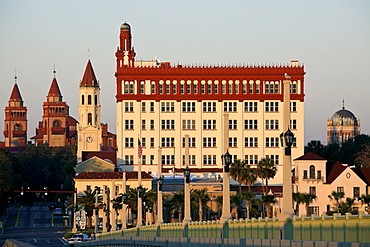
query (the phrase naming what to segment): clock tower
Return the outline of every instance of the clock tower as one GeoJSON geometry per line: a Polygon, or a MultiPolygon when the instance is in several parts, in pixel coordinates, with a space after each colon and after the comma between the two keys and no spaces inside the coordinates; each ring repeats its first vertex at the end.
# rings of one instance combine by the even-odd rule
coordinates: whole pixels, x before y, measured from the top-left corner
{"type": "Polygon", "coordinates": [[[79,97],[80,99],[78,108],[79,110],[79,122],[77,126],[78,136],[77,163],[82,162],[82,151],[101,151],[103,143],[102,140],[102,125],[100,121],[100,113],[101,109],[100,100],[100,89],[99,82],[96,78],[92,65],[89,59],[83,77],[80,83],[79,90],[79,97]]]}

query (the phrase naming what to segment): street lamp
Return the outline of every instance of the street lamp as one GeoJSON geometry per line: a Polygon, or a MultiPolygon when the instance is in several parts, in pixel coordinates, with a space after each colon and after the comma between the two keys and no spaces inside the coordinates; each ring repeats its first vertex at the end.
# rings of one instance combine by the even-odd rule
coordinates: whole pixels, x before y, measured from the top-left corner
{"type": "Polygon", "coordinates": [[[186,183],[190,183],[190,168],[186,167],[184,170],[184,175],[186,179],[186,183]]]}
{"type": "Polygon", "coordinates": [[[283,134],[285,142],[286,146],[285,151],[285,155],[291,155],[291,148],[293,144],[294,138],[294,134],[290,131],[289,127],[288,129],[284,134],[282,132],[280,135],[280,139],[282,139],[282,134],[283,134]]]}
{"type": "Polygon", "coordinates": [[[141,185],[137,187],[138,194],[139,198],[142,198],[143,188],[141,185]]]}
{"type": "Polygon", "coordinates": [[[97,186],[95,186],[95,196],[96,194],[95,203],[95,233],[99,232],[98,231],[98,227],[99,215],[98,200],[98,197],[100,193],[101,188],[97,186]]]}
{"type": "Polygon", "coordinates": [[[222,180],[223,186],[223,197],[222,212],[221,221],[223,222],[227,221],[231,218],[230,209],[230,169],[229,169],[231,162],[231,157],[232,157],[228,151],[225,154],[221,155],[221,159],[223,167],[223,182],[222,180]]]}
{"type": "Polygon", "coordinates": [[[183,169],[184,177],[184,197],[184,201],[185,205],[184,210],[184,216],[183,223],[185,224],[191,221],[191,208],[190,203],[191,205],[190,198],[190,169],[191,168],[187,167],[183,169]]]}
{"type": "Polygon", "coordinates": [[[157,180],[158,186],[158,191],[162,191],[163,187],[162,189],[163,185],[163,181],[164,179],[162,175],[161,178],[160,176],[157,180]]]}

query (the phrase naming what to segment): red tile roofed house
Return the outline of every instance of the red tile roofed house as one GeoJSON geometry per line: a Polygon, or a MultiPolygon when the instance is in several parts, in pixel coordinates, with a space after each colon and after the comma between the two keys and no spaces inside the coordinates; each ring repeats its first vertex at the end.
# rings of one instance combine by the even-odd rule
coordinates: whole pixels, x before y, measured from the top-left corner
{"type": "MultiPolygon", "coordinates": [[[[102,194],[109,189],[109,193],[110,201],[118,197],[123,191],[123,172],[82,172],[73,179],[75,183],[75,188],[77,192],[77,195],[83,195],[83,191],[88,190],[94,190],[96,186],[100,187],[103,191],[101,191],[102,194]]],[[[138,171],[130,171],[126,173],[126,179],[125,184],[131,188],[138,188],[138,171]]],[[[145,172],[141,172],[141,181],[142,187],[147,188],[148,190],[152,189],[152,182],[153,178],[149,174],[145,172]]],[[[110,207],[109,209],[112,215],[115,213],[122,215],[121,209],[116,212],[112,207],[112,203],[109,203],[110,207]]],[[[121,225],[121,218],[117,214],[116,219],[116,223],[121,225]]],[[[101,208],[99,211],[99,218],[103,218],[103,211],[101,208]]],[[[93,217],[93,226],[95,223],[95,217],[93,217]]]]}
{"type": "MultiPolygon", "coordinates": [[[[294,185],[294,192],[309,193],[314,194],[318,197],[314,202],[310,204],[309,210],[309,214],[313,214],[320,215],[329,211],[336,210],[336,203],[327,197],[333,192],[331,191],[344,192],[346,197],[356,198],[364,194],[368,195],[370,187],[370,168],[352,168],[338,162],[329,161],[313,153],[308,153],[294,160],[294,173],[295,177],[293,187],[294,185]]],[[[361,205],[356,199],[355,209],[359,211],[365,211],[365,205],[361,205]]],[[[306,215],[305,205],[301,204],[299,208],[299,215],[306,215]]]]}

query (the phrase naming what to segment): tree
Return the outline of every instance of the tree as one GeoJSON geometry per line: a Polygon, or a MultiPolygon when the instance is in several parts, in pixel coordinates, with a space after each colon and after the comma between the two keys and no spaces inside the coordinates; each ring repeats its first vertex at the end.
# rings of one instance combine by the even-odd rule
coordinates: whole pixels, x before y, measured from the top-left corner
{"type": "Polygon", "coordinates": [[[336,207],[338,210],[339,202],[343,197],[344,199],[345,193],[343,192],[332,191],[330,195],[328,195],[328,197],[330,200],[334,200],[336,203],[336,207]]]}
{"type": "Polygon", "coordinates": [[[193,195],[198,207],[199,211],[199,221],[202,221],[203,219],[203,209],[207,204],[208,201],[210,201],[210,198],[207,192],[207,189],[205,188],[201,189],[197,189],[193,191],[192,192],[193,195]]]}
{"type": "Polygon", "coordinates": [[[364,144],[361,150],[357,153],[356,152],[355,159],[355,166],[358,168],[369,168],[370,166],[370,144],[364,144]]]}
{"type": "Polygon", "coordinates": [[[304,147],[304,152],[306,153],[310,152],[320,156],[322,155],[324,148],[320,140],[313,140],[309,142],[308,141],[307,146],[304,147]]]}
{"type": "Polygon", "coordinates": [[[0,149],[0,216],[4,213],[6,209],[7,199],[8,194],[9,194],[13,187],[12,185],[13,179],[13,171],[12,167],[14,166],[15,162],[15,160],[9,151],[5,149],[1,148],[0,149]]]}
{"type": "Polygon", "coordinates": [[[247,201],[247,216],[248,220],[250,218],[250,214],[252,207],[252,201],[256,194],[250,191],[246,191],[248,192],[242,192],[242,195],[243,199],[247,201]]]}
{"type": "Polygon", "coordinates": [[[237,193],[239,194],[233,195],[231,195],[230,198],[230,203],[232,207],[232,211],[236,212],[235,213],[235,218],[238,219],[240,214],[239,214],[242,202],[243,202],[243,198],[241,194],[237,193]]]}
{"type": "MultiPolygon", "coordinates": [[[[87,219],[88,217],[87,227],[90,228],[92,227],[92,217],[94,213],[95,203],[96,198],[95,200],[96,191],[94,189],[93,191],[89,190],[84,190],[81,194],[81,191],[77,197],[77,201],[78,207],[79,209],[83,209],[86,213],[87,219]]],[[[100,199],[100,203],[101,202],[101,198],[97,198],[100,199]]]]}
{"type": "Polygon", "coordinates": [[[367,213],[370,214],[370,194],[368,195],[362,194],[361,197],[358,198],[359,202],[360,200],[362,205],[365,204],[367,205],[367,213]]]}
{"type": "Polygon", "coordinates": [[[264,194],[267,194],[268,192],[268,181],[270,178],[274,178],[277,172],[277,169],[274,163],[274,161],[269,158],[262,158],[259,162],[257,166],[256,170],[258,177],[265,181],[265,187],[264,194]]]}
{"type": "Polygon", "coordinates": [[[172,211],[174,213],[178,213],[178,217],[180,222],[182,219],[182,214],[184,211],[184,191],[182,190],[179,191],[173,194],[173,196],[170,200],[170,211],[172,211]]]}
{"type": "Polygon", "coordinates": [[[231,164],[230,169],[230,175],[234,180],[238,182],[239,186],[239,193],[241,193],[241,186],[243,179],[241,177],[242,170],[244,169],[245,163],[245,162],[238,159],[234,161],[235,162],[231,164]]]}
{"type": "Polygon", "coordinates": [[[296,203],[295,210],[294,210],[296,215],[299,216],[299,206],[300,204],[304,204],[304,199],[302,195],[302,193],[298,192],[293,192],[292,198],[293,196],[293,201],[296,203]]]}
{"type": "Polygon", "coordinates": [[[309,206],[313,201],[317,199],[317,196],[309,193],[301,193],[302,201],[305,205],[306,211],[306,215],[309,216],[309,206]]]}
{"type": "Polygon", "coordinates": [[[245,165],[243,169],[241,170],[240,175],[241,182],[246,185],[248,185],[248,190],[250,193],[251,189],[251,186],[256,182],[257,178],[257,176],[256,169],[251,167],[250,165],[245,165]]]}
{"type": "Polygon", "coordinates": [[[343,214],[344,214],[348,212],[352,213],[353,212],[353,208],[355,199],[353,198],[348,197],[344,200],[346,201],[341,201],[339,205],[340,205],[340,212],[338,213],[343,214]]]}
{"type": "Polygon", "coordinates": [[[272,209],[272,205],[276,203],[276,200],[274,195],[270,195],[269,194],[265,195],[262,195],[262,199],[263,205],[267,206],[266,207],[267,215],[268,217],[272,217],[273,215],[272,209]]]}

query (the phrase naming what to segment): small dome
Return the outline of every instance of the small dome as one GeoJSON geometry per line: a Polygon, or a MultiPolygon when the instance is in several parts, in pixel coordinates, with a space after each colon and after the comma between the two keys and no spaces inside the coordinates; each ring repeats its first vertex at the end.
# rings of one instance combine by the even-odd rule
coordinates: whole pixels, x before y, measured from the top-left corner
{"type": "Polygon", "coordinates": [[[130,32],[130,25],[129,24],[125,22],[125,23],[122,24],[120,28],[122,30],[129,30],[130,32]]]}
{"type": "Polygon", "coordinates": [[[340,126],[338,125],[345,126],[353,126],[351,125],[357,126],[357,119],[353,113],[351,111],[347,110],[343,107],[343,109],[339,110],[333,114],[332,118],[333,124],[333,126],[340,126]]]}

